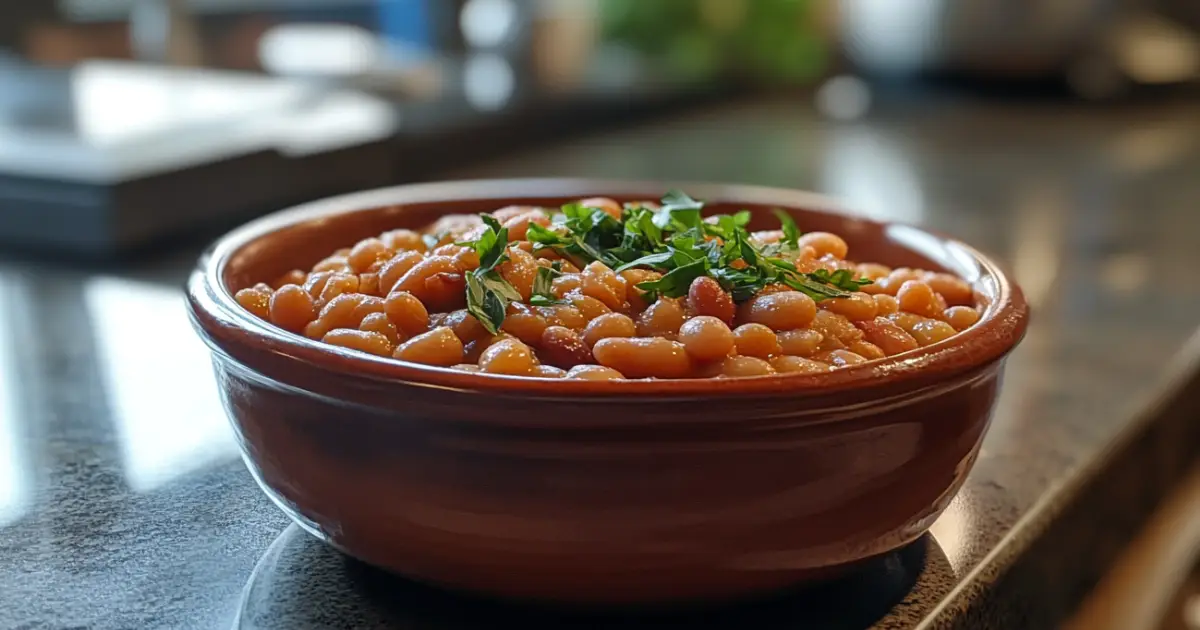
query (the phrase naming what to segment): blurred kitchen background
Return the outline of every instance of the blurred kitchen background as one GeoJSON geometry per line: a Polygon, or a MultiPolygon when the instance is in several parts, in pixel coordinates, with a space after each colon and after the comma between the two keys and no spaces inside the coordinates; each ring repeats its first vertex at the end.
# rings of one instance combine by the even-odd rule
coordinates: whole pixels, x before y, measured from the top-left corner
{"type": "MultiPolygon", "coordinates": [[[[179,288],[201,251],[217,234],[250,217],[330,194],[415,181],[470,177],[561,176],[725,181],[809,189],[832,195],[867,215],[925,225],[974,244],[1014,271],[1036,313],[1027,338],[1009,362],[1005,390],[973,479],[934,534],[959,576],[968,574],[1045,494],[1079,470],[1095,468],[1147,400],[1185,364],[1167,362],[1200,327],[1200,84],[1200,0],[0,0],[0,550],[0,576],[24,583],[49,602],[33,613],[19,590],[1,603],[19,627],[172,627],[170,613],[203,625],[193,605],[236,600],[256,559],[283,524],[250,483],[214,389],[207,351],[188,328],[179,288]],[[148,602],[158,618],[121,616],[136,606],[111,595],[111,574],[140,576],[129,601],[148,602]],[[87,554],[95,573],[80,572],[78,556],[87,554]],[[980,507],[979,496],[1004,499],[980,507]]],[[[1200,580],[1172,605],[1171,628],[1200,628],[1200,580]]]]}
{"type": "MultiPolygon", "coordinates": [[[[479,163],[591,133],[673,116],[718,102],[785,94],[799,115],[846,124],[887,114],[890,105],[946,94],[961,99],[1055,98],[1103,107],[1110,102],[1190,93],[1200,73],[1200,3],[1189,0],[205,0],[0,0],[0,244],[11,250],[110,258],[314,197],[355,189],[447,176],[479,163]]],[[[736,180],[735,174],[684,173],[693,176],[736,180]]],[[[677,176],[662,169],[632,174],[677,176]]]]}

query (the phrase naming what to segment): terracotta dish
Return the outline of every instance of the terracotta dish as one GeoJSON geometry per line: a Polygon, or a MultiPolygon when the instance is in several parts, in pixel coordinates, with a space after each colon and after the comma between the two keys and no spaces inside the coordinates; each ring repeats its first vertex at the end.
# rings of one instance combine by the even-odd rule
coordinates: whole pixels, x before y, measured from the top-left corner
{"type": "Polygon", "coordinates": [[[829,576],[915,540],[933,523],[962,484],[975,459],[997,395],[1004,358],[1022,338],[1028,314],[1021,292],[993,263],[966,245],[909,227],[853,218],[825,199],[797,191],[738,186],[686,185],[714,213],[750,209],[765,228],[778,225],[771,208],[787,209],[803,230],[836,232],[867,261],[953,272],[970,282],[985,305],[980,322],[947,341],[832,373],[715,380],[570,381],[491,376],[411,364],[345,350],[278,330],[237,305],[234,292],[297,267],[306,268],[330,251],[389,228],[420,228],[444,213],[483,212],[511,204],[553,205],[593,195],[629,200],[655,197],[667,185],[576,180],[505,180],[424,184],[356,194],[309,204],[252,222],[222,238],[199,263],[188,284],[190,314],[211,349],[224,403],[238,433],[245,460],[264,491],[301,526],[353,557],[418,580],[499,597],[596,604],[739,598],[829,576]]]}

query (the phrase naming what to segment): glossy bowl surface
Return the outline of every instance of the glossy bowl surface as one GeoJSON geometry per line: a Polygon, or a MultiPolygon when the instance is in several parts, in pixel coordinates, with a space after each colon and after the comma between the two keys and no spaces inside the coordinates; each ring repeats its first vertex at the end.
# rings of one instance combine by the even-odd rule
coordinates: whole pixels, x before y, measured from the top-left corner
{"type": "Polygon", "coordinates": [[[626,200],[657,198],[666,184],[571,180],[502,180],[423,184],[350,195],[310,204],[257,220],[223,237],[201,261],[188,284],[189,312],[212,351],[218,382],[249,468],[268,495],[302,526],[354,557],[415,579],[495,596],[577,603],[636,603],[742,597],[832,575],[862,560],[896,549],[921,535],[949,503],[973,464],[995,401],[1004,358],[1022,338],[1028,315],[1021,293],[994,264],[968,246],[914,228],[853,217],[822,197],[790,190],[702,184],[684,186],[713,212],[751,209],[754,230],[776,227],[770,208],[791,211],[804,231],[832,230],[846,239],[856,260],[951,271],[970,281],[987,305],[978,324],[946,342],[824,376],[785,375],[742,379],[606,382],[505,378],[413,365],[330,347],[275,328],[244,311],[232,298],[235,291],[296,267],[306,268],[339,247],[392,228],[420,228],[442,214],[486,211],[516,203],[551,205],[594,195],[626,200]]]}

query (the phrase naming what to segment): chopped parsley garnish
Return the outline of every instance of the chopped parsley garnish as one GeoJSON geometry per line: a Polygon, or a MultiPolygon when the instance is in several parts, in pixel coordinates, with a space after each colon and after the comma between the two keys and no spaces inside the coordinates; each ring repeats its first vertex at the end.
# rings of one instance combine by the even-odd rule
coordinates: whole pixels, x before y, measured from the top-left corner
{"type": "Polygon", "coordinates": [[[487,214],[482,216],[486,229],[476,241],[463,242],[458,244],[473,247],[480,259],[479,267],[466,276],[466,287],[467,309],[480,323],[488,331],[493,334],[497,333],[505,318],[508,305],[514,302],[519,302],[522,298],[519,292],[498,273],[496,267],[507,261],[508,230],[502,227],[497,220],[487,214]]]}
{"type": "MultiPolygon", "coordinates": [[[[872,281],[855,278],[851,270],[801,272],[795,264],[801,233],[792,217],[779,209],[774,212],[781,222],[782,240],[759,248],[746,230],[752,216],[745,210],[729,215],[702,217],[703,203],[675,189],[664,196],[659,210],[627,206],[619,221],[601,209],[574,203],[563,205],[548,227],[530,223],[525,237],[538,249],[548,248],[580,267],[597,260],[619,272],[633,268],[647,268],[664,274],[660,278],[638,284],[648,300],[686,295],[694,279],[705,276],[715,279],[737,302],[746,301],[771,284],[782,284],[820,300],[846,297],[872,281]]],[[[486,229],[477,240],[459,244],[473,247],[481,259],[479,268],[467,275],[467,309],[493,334],[500,330],[508,305],[522,297],[495,269],[507,259],[508,232],[490,215],[482,215],[486,229]]],[[[538,267],[529,304],[543,306],[563,303],[553,295],[552,282],[562,271],[558,262],[549,267],[538,267]]]]}
{"type": "Polygon", "coordinates": [[[555,297],[552,291],[552,287],[553,279],[561,274],[561,270],[557,269],[553,267],[538,267],[532,287],[531,297],[529,303],[535,306],[547,306],[564,303],[555,297]]]}

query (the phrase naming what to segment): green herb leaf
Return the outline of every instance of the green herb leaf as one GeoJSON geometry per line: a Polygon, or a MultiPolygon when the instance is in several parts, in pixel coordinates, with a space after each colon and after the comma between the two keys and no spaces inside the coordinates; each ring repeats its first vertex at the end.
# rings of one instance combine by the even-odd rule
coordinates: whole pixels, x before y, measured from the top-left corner
{"type": "Polygon", "coordinates": [[[659,266],[671,260],[675,256],[675,251],[666,251],[653,254],[650,254],[624,264],[614,269],[617,274],[628,269],[641,266],[650,267],[659,266]]]}
{"type": "Polygon", "coordinates": [[[798,250],[798,240],[800,235],[800,231],[792,217],[781,209],[774,209],[773,212],[780,221],[783,234],[783,242],[792,250],[798,250]]]}
{"type": "Polygon", "coordinates": [[[506,250],[508,245],[508,230],[502,227],[495,218],[485,214],[480,216],[487,228],[476,241],[460,243],[460,244],[473,247],[480,258],[480,264],[477,273],[489,271],[507,260],[506,250]]]}
{"type": "Polygon", "coordinates": [[[680,190],[672,190],[662,197],[662,206],[654,218],[654,224],[661,229],[672,228],[679,233],[691,229],[703,230],[703,224],[701,213],[703,203],[691,198],[680,190]]]}
{"type": "Polygon", "coordinates": [[[549,228],[536,223],[530,223],[527,229],[526,238],[533,243],[537,244],[553,246],[554,245],[566,245],[570,243],[572,239],[562,236],[557,232],[549,228]]]}
{"type": "Polygon", "coordinates": [[[818,269],[811,273],[807,274],[810,279],[830,285],[846,291],[858,291],[861,287],[874,283],[867,278],[855,279],[852,272],[847,269],[840,269],[832,273],[824,269],[818,269]]]}
{"type": "Polygon", "coordinates": [[[552,290],[553,279],[562,273],[547,267],[539,267],[536,273],[532,287],[531,298],[529,303],[535,305],[546,306],[563,303],[555,297],[552,290]]]}
{"type": "Polygon", "coordinates": [[[677,267],[658,279],[641,283],[636,286],[646,292],[646,298],[653,301],[657,296],[674,297],[680,297],[686,295],[693,281],[697,278],[705,275],[707,268],[707,262],[704,258],[681,266],[677,267]]]}
{"type": "Polygon", "coordinates": [[[672,189],[665,194],[661,199],[661,211],[682,210],[699,210],[703,208],[703,203],[692,198],[680,189],[672,189]]]}
{"type": "Polygon", "coordinates": [[[473,273],[466,275],[466,285],[467,311],[474,316],[486,330],[492,334],[497,334],[504,320],[507,306],[499,296],[488,290],[481,277],[473,273]]]}

